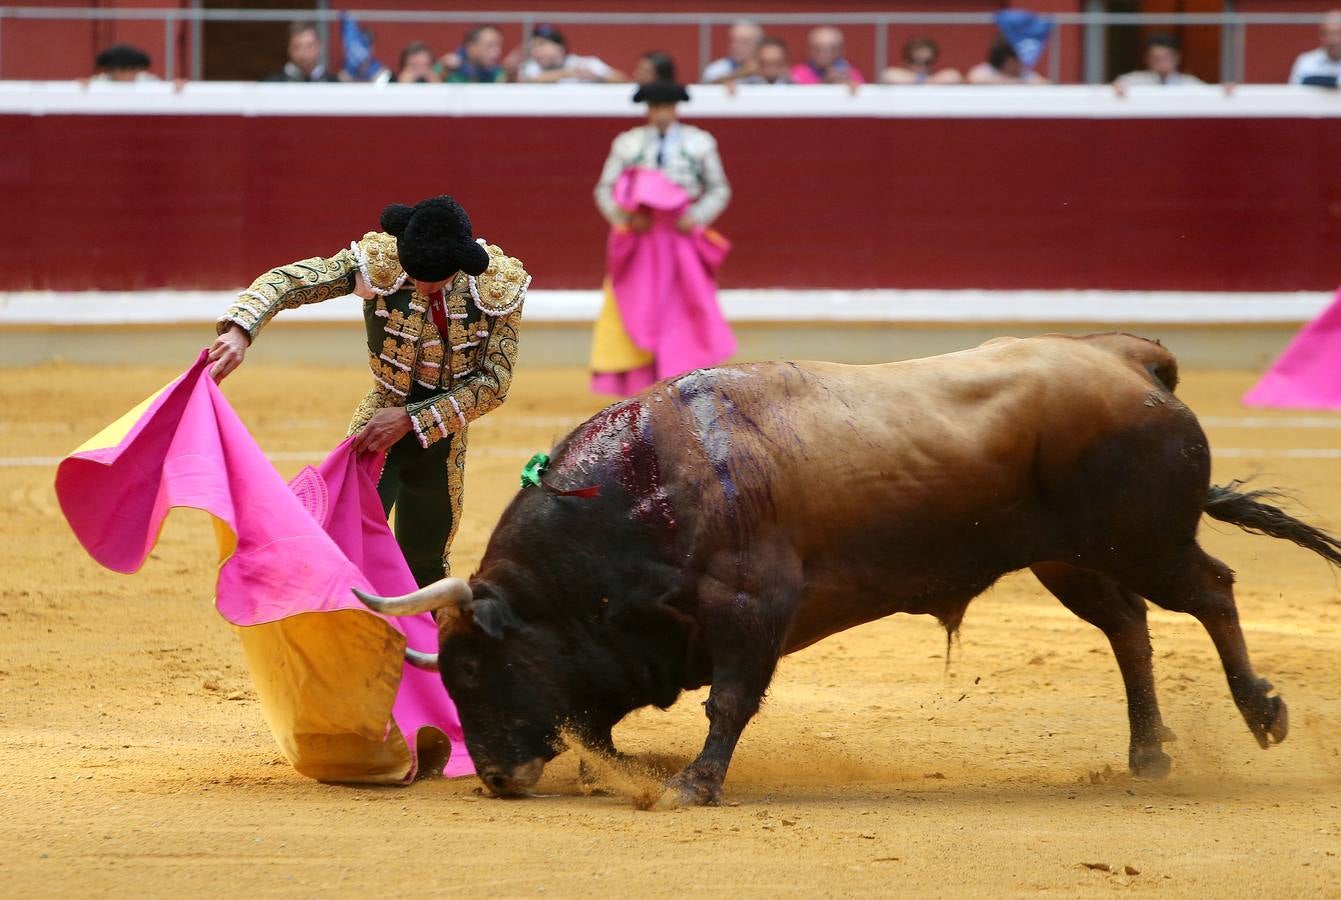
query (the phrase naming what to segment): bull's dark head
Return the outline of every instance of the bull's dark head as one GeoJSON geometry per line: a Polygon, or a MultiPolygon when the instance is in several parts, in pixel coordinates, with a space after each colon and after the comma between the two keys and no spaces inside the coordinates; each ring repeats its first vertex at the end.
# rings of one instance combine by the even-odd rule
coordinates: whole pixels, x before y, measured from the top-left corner
{"type": "Polygon", "coordinates": [[[537,781],[545,764],[562,749],[560,727],[570,727],[582,734],[592,713],[575,702],[574,684],[565,680],[564,652],[551,632],[526,625],[486,584],[477,592],[462,578],[448,578],[401,598],[378,598],[354,591],[365,604],[380,613],[397,616],[433,612],[439,627],[440,656],[407,650],[407,662],[420,668],[437,671],[454,702],[462,722],[466,744],[482,781],[498,796],[523,796],[537,781]]]}

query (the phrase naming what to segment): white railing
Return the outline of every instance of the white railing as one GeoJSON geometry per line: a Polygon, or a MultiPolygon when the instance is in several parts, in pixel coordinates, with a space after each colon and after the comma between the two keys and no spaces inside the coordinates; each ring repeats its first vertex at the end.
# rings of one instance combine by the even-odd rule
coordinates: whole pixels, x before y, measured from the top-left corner
{"type": "MultiPolygon", "coordinates": [[[[698,72],[712,59],[712,28],[727,27],[745,17],[765,26],[808,26],[831,25],[873,29],[874,71],[881,72],[889,62],[888,29],[898,26],[979,27],[995,25],[992,13],[904,12],[874,13],[829,12],[823,13],[579,13],[575,12],[331,9],[328,0],[318,0],[318,9],[97,8],[0,6],[0,35],[6,21],[159,21],[164,27],[163,63],[167,79],[179,76],[178,48],[181,25],[191,29],[187,75],[198,81],[203,71],[201,25],[206,22],[265,22],[314,21],[327,31],[347,11],[362,24],[395,23],[438,24],[516,24],[527,34],[540,22],[562,25],[631,25],[695,27],[698,33],[698,72]]],[[[1049,15],[1057,27],[1047,45],[1046,67],[1051,81],[1060,81],[1060,63],[1065,25],[1083,29],[1083,81],[1093,84],[1104,80],[1107,29],[1114,27],[1171,26],[1215,26],[1221,28],[1221,81],[1242,82],[1247,48],[1246,29],[1257,25],[1315,27],[1322,21],[1323,13],[1110,13],[1099,11],[1102,0],[1085,0],[1091,11],[1049,15]]],[[[4,78],[3,60],[0,56],[0,79],[4,78]]]]}

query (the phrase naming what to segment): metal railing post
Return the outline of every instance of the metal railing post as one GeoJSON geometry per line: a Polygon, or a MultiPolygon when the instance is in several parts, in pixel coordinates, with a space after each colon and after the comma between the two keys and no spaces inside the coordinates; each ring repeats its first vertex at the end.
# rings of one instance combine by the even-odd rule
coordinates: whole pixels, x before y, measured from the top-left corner
{"type": "Polygon", "coordinates": [[[889,35],[889,22],[883,18],[876,20],[875,27],[874,54],[874,70],[869,78],[872,83],[878,83],[888,65],[889,57],[888,39],[889,35]]]}
{"type": "Polygon", "coordinates": [[[170,81],[175,80],[176,68],[176,18],[170,14],[164,17],[164,66],[165,80],[170,81]]]}
{"type": "Polygon", "coordinates": [[[318,19],[317,26],[319,30],[320,39],[320,53],[319,62],[329,77],[330,73],[329,55],[330,33],[329,0],[317,0],[316,9],[323,14],[318,19]]]}
{"type": "Polygon", "coordinates": [[[1051,40],[1048,46],[1048,79],[1054,84],[1060,83],[1061,75],[1061,68],[1062,26],[1058,25],[1054,29],[1051,40]]]}
{"type": "MultiPolygon", "coordinates": [[[[1084,67],[1083,78],[1086,83],[1095,84],[1105,81],[1106,67],[1106,39],[1107,25],[1088,23],[1084,27],[1084,67]]],[[[1102,0],[1086,0],[1086,12],[1094,14],[1103,13],[1102,0]]]]}
{"type": "MultiPolygon", "coordinates": [[[[190,80],[199,81],[203,79],[203,22],[198,15],[193,17],[190,24],[191,46],[190,71],[190,80]]],[[[202,8],[202,0],[192,0],[192,9],[198,11],[202,8]]]]}
{"type": "MultiPolygon", "coordinates": [[[[712,61],[711,28],[711,20],[704,19],[699,21],[698,30],[698,67],[695,74],[695,80],[698,73],[702,73],[712,61]]],[[[690,83],[688,79],[681,74],[681,82],[690,83]]]]}
{"type": "MultiPolygon", "coordinates": [[[[1220,29],[1219,80],[1224,83],[1236,81],[1234,70],[1235,55],[1234,51],[1235,29],[1234,24],[1227,19],[1221,22],[1220,29]]],[[[1234,0],[1224,0],[1224,12],[1231,13],[1235,11],[1236,4],[1234,0]]]]}

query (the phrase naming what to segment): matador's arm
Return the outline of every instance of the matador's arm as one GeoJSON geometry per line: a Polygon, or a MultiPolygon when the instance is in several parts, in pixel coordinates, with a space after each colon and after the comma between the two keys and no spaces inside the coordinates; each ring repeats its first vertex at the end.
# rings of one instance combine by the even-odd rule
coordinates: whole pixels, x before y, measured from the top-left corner
{"type": "Polygon", "coordinates": [[[314,257],[274,269],[260,276],[238,298],[216,322],[216,331],[221,334],[235,324],[246,330],[248,337],[254,340],[261,328],[280,311],[349,294],[355,290],[359,266],[351,251],[346,248],[330,258],[314,257]]]}

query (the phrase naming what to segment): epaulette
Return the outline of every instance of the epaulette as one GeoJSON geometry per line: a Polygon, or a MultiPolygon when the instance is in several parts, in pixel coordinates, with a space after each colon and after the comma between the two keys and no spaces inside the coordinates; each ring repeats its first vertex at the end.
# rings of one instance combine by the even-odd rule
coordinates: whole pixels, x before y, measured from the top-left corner
{"type": "Polygon", "coordinates": [[[384,296],[394,293],[403,287],[408,277],[400,265],[395,236],[382,232],[367,232],[361,240],[351,243],[350,248],[361,273],[375,295],[384,296]]]}
{"type": "Polygon", "coordinates": [[[512,313],[521,303],[531,279],[518,259],[508,256],[496,245],[488,244],[481,240],[489,256],[489,265],[482,275],[470,279],[470,288],[473,300],[482,313],[492,316],[503,316],[512,313]]]}

